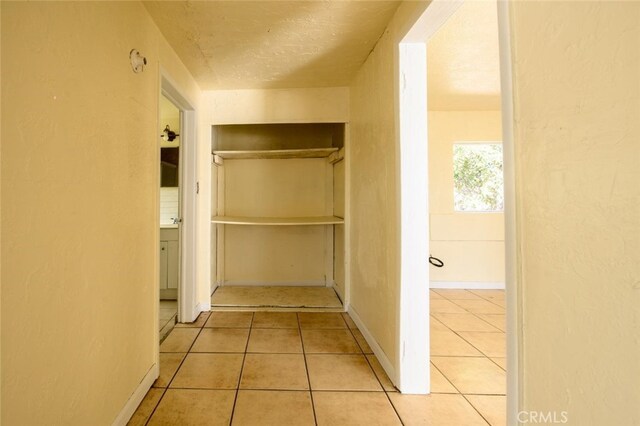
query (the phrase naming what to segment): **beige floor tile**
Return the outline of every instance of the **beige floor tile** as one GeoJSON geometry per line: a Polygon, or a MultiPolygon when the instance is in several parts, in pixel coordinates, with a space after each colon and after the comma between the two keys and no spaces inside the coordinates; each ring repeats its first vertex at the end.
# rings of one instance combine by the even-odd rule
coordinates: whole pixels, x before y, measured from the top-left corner
{"type": "Polygon", "coordinates": [[[160,369],[158,378],[153,385],[154,387],[163,388],[167,387],[181,363],[187,353],[160,353],[159,360],[159,364],[160,369]]]}
{"type": "Polygon", "coordinates": [[[189,353],[171,383],[170,388],[224,389],[236,389],[238,385],[244,354],[225,354],[189,353]]]}
{"type": "Polygon", "coordinates": [[[492,426],[506,426],[506,396],[468,395],[467,398],[469,401],[492,426]]]}
{"type": "Polygon", "coordinates": [[[298,328],[298,322],[296,312],[256,312],[254,315],[252,327],[255,328],[298,328]]]}
{"type": "Polygon", "coordinates": [[[208,425],[229,425],[236,391],[176,389],[169,389],[158,406],[149,423],[150,426],[164,426],[187,425],[191,426],[208,425]]]}
{"type": "Polygon", "coordinates": [[[188,323],[177,323],[174,327],[181,328],[200,328],[204,326],[208,319],[211,313],[212,312],[201,312],[198,316],[194,322],[188,323]]]}
{"type": "Polygon", "coordinates": [[[299,329],[259,329],[253,328],[251,332],[247,351],[253,353],[302,353],[302,342],[299,329]]]}
{"type": "Polygon", "coordinates": [[[506,336],[504,332],[459,332],[459,335],[488,357],[506,357],[506,336]]]}
{"type": "Polygon", "coordinates": [[[388,394],[391,400],[404,424],[408,426],[416,425],[463,426],[486,426],[486,422],[482,418],[470,404],[465,399],[462,395],[433,394],[429,395],[405,395],[397,393],[395,394],[388,394]]]}
{"type": "Polygon", "coordinates": [[[466,314],[440,313],[435,313],[432,315],[450,329],[457,332],[464,331],[495,332],[500,331],[500,330],[473,314],[468,313],[466,314]]]}
{"type": "Polygon", "coordinates": [[[304,312],[298,314],[301,329],[340,329],[347,328],[346,323],[340,313],[318,313],[304,312]]]}
{"type": "Polygon", "coordinates": [[[192,352],[227,352],[241,353],[245,352],[250,329],[242,328],[203,328],[200,334],[193,345],[192,352]]]}
{"type": "Polygon", "coordinates": [[[430,329],[432,332],[435,331],[452,331],[432,315],[430,317],[430,329]]]}
{"type": "Polygon", "coordinates": [[[478,300],[482,298],[480,296],[468,290],[462,289],[434,289],[433,291],[445,298],[451,300],[478,300]]]}
{"type": "Polygon", "coordinates": [[[257,391],[239,390],[233,417],[233,426],[272,426],[291,425],[302,426],[315,424],[311,398],[309,392],[293,391],[257,391]]]}
{"type": "Polygon", "coordinates": [[[506,373],[489,359],[484,357],[480,358],[470,357],[432,357],[432,362],[443,374],[461,393],[468,394],[493,394],[504,395],[506,388],[506,373]]]}
{"type": "Polygon", "coordinates": [[[491,360],[497,364],[503,369],[506,371],[507,367],[507,365],[506,358],[500,357],[491,357],[491,360]]]}
{"type": "Polygon", "coordinates": [[[436,331],[430,332],[431,352],[431,356],[482,356],[482,354],[471,345],[458,335],[451,331],[442,332],[436,331]]]}
{"type": "Polygon", "coordinates": [[[430,302],[430,313],[468,313],[466,310],[450,301],[445,299],[431,299],[430,302]]]}
{"type": "Polygon", "coordinates": [[[494,301],[505,301],[506,294],[504,290],[499,290],[469,290],[473,293],[487,300],[494,301]]]}
{"type": "Polygon", "coordinates": [[[220,328],[224,327],[235,328],[247,328],[251,327],[252,320],[253,316],[253,312],[212,312],[207,321],[204,327],[215,327],[220,328]]]}
{"type": "Polygon", "coordinates": [[[360,349],[351,333],[349,329],[309,329],[307,330],[302,330],[302,337],[305,353],[361,353],[360,349]]]}
{"type": "Polygon", "coordinates": [[[193,328],[176,329],[174,328],[160,346],[160,352],[188,352],[197,335],[201,329],[193,328]]]}
{"type": "Polygon", "coordinates": [[[390,392],[397,392],[397,390],[383,368],[375,355],[371,354],[366,356],[374,372],[382,386],[385,391],[390,392]]]}
{"type": "Polygon", "coordinates": [[[318,426],[389,426],[402,425],[385,394],[378,392],[313,392],[313,396],[316,416],[318,426]]]}
{"type": "Polygon", "coordinates": [[[352,332],[355,338],[363,353],[368,354],[373,354],[373,352],[371,348],[366,340],[362,334],[358,329],[352,329],[352,332]]]}
{"type": "Polygon", "coordinates": [[[478,317],[491,324],[503,332],[506,331],[506,314],[477,314],[478,317]]]}
{"type": "MultiPolygon", "coordinates": [[[[504,300],[490,300],[493,303],[500,306],[506,310],[506,301],[504,300]]],[[[490,299],[486,299],[488,300],[490,299]]]]}
{"type": "Polygon", "coordinates": [[[458,393],[454,386],[444,377],[432,363],[430,363],[431,379],[431,393],[458,393]]]}
{"type": "Polygon", "coordinates": [[[334,390],[338,391],[342,390],[359,391],[383,391],[374,373],[364,355],[307,355],[306,358],[312,390],[334,390]]]}
{"type": "Polygon", "coordinates": [[[357,329],[357,326],[351,317],[350,317],[348,313],[344,312],[345,313],[342,313],[343,318],[345,321],[349,329],[357,329]]]}
{"type": "Polygon", "coordinates": [[[127,424],[127,426],[144,426],[164,393],[164,389],[151,388],[147,393],[142,401],[127,424]]]}
{"type": "Polygon", "coordinates": [[[305,362],[304,355],[300,354],[247,354],[244,363],[240,385],[240,389],[285,390],[308,390],[309,386],[305,362]]]}
{"type": "Polygon", "coordinates": [[[224,306],[269,307],[312,308],[342,308],[342,304],[333,289],[328,287],[307,287],[263,286],[224,286],[218,288],[211,297],[211,303],[215,306],[224,306]]]}
{"type": "Polygon", "coordinates": [[[469,312],[476,314],[505,314],[505,309],[491,302],[481,299],[478,300],[455,300],[454,303],[463,308],[469,312]]]}
{"type": "Polygon", "coordinates": [[[435,291],[430,289],[429,294],[430,299],[444,299],[444,297],[439,294],[435,291]]]}

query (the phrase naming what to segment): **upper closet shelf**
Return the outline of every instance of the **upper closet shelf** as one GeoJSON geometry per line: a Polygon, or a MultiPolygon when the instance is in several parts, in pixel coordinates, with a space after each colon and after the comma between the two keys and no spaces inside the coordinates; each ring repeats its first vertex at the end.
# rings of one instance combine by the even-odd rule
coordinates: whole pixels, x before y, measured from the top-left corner
{"type": "Polygon", "coordinates": [[[339,148],[317,148],[315,149],[299,149],[277,150],[259,150],[237,151],[214,151],[213,154],[220,159],[279,159],[302,158],[325,158],[330,156],[334,153],[338,152],[339,148]]]}
{"type": "Polygon", "coordinates": [[[212,218],[212,223],[220,224],[243,225],[256,225],[279,226],[314,225],[322,225],[343,224],[345,219],[334,216],[308,217],[244,217],[222,216],[216,216],[212,218]]]}

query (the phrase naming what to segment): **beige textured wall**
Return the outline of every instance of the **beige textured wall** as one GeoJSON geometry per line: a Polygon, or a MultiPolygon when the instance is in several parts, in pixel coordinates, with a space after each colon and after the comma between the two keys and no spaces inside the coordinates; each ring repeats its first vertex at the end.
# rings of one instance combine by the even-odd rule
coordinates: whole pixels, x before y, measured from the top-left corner
{"type": "Polygon", "coordinates": [[[429,197],[430,219],[430,250],[433,255],[443,260],[446,265],[442,268],[430,267],[430,280],[443,282],[483,282],[504,283],[504,213],[494,213],[455,212],[453,194],[453,144],[459,142],[501,142],[501,111],[430,111],[428,116],[429,146],[429,197]]]}
{"type": "Polygon", "coordinates": [[[640,184],[640,2],[516,2],[511,4],[511,38],[513,55],[516,165],[519,245],[519,279],[522,290],[522,410],[567,411],[570,425],[623,425],[640,424],[640,343],[640,184]]]}
{"type": "Polygon", "coordinates": [[[400,6],[386,30],[356,76],[350,88],[351,120],[350,124],[351,168],[351,236],[350,259],[351,281],[350,303],[394,367],[398,366],[398,308],[399,290],[398,169],[395,110],[396,99],[395,88],[396,81],[394,63],[397,53],[397,44],[425,6],[424,2],[406,2],[400,6]]]}
{"type": "Polygon", "coordinates": [[[194,100],[199,96],[198,88],[138,2],[2,3],[2,141],[2,309],[2,423],[66,425],[111,424],[154,363],[157,349],[158,199],[159,177],[158,127],[159,63],[194,100]],[[133,74],[128,59],[130,49],[138,48],[150,61],[143,73],[133,74]]]}

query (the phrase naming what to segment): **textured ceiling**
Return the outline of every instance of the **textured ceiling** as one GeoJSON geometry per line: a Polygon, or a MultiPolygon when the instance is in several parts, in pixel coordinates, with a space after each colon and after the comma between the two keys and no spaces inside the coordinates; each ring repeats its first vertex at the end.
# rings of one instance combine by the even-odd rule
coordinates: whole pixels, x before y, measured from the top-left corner
{"type": "Polygon", "coordinates": [[[484,0],[480,1],[466,1],[434,36],[428,42],[428,104],[430,110],[500,110],[500,83],[497,14],[496,0],[484,0]]]}
{"type": "Polygon", "coordinates": [[[146,8],[164,35],[203,90],[215,89],[324,87],[348,85],[375,45],[400,3],[395,1],[236,1],[161,1],[143,2],[146,8]]]}

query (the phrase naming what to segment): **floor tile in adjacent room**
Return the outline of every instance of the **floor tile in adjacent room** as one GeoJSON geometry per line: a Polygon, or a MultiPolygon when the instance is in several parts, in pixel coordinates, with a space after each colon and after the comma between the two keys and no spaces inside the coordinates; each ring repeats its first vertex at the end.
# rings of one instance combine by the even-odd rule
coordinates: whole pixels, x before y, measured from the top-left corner
{"type": "Polygon", "coordinates": [[[506,390],[506,372],[499,367],[486,357],[432,357],[432,362],[442,373],[461,393],[468,394],[495,394],[504,395],[506,390]]]}
{"type": "Polygon", "coordinates": [[[482,354],[466,341],[455,333],[451,331],[434,331],[430,333],[430,338],[431,356],[482,356],[482,354]]]}
{"type": "Polygon", "coordinates": [[[505,314],[477,314],[478,317],[491,324],[503,332],[506,331],[506,318],[505,314]]]}
{"type": "Polygon", "coordinates": [[[173,329],[160,346],[160,352],[188,352],[197,335],[200,331],[200,329],[194,328],[183,328],[181,329],[173,329]]]}
{"type": "Polygon", "coordinates": [[[399,426],[401,423],[384,392],[313,392],[313,397],[317,422],[318,426],[369,426],[373,425],[380,426],[399,426]]]}
{"type": "Polygon", "coordinates": [[[507,367],[507,362],[505,357],[491,357],[491,360],[497,364],[503,369],[506,371],[507,367]]]}
{"type": "Polygon", "coordinates": [[[482,298],[479,295],[475,294],[468,290],[464,289],[434,289],[433,291],[443,297],[450,300],[477,300],[482,298]]]}
{"type": "Polygon", "coordinates": [[[233,426],[270,426],[293,425],[299,426],[314,425],[314,417],[311,399],[309,392],[293,391],[257,391],[239,390],[233,417],[233,426]]]}
{"type": "Polygon", "coordinates": [[[477,300],[455,300],[454,303],[472,313],[477,314],[505,314],[505,309],[491,302],[481,299],[477,300]]]}
{"type": "Polygon", "coordinates": [[[431,315],[429,321],[430,319],[430,331],[451,331],[451,330],[438,320],[432,315],[431,315]]]}
{"type": "Polygon", "coordinates": [[[240,385],[241,389],[296,390],[308,390],[309,386],[304,356],[301,354],[247,354],[244,363],[240,385]]]}
{"type": "Polygon", "coordinates": [[[252,320],[253,316],[253,312],[223,312],[212,312],[204,327],[229,328],[247,328],[251,327],[252,320]]]}
{"type": "Polygon", "coordinates": [[[435,291],[430,289],[429,294],[430,299],[444,299],[444,297],[439,294],[435,291]]]}
{"type": "Polygon", "coordinates": [[[334,308],[339,309],[343,307],[333,288],[327,287],[269,286],[223,286],[217,288],[211,298],[212,305],[222,307],[229,306],[260,307],[313,308],[334,308]]]}
{"type": "Polygon", "coordinates": [[[357,329],[357,326],[351,317],[350,317],[348,313],[344,312],[345,313],[342,313],[343,318],[345,321],[349,329],[357,329]]]}
{"type": "Polygon", "coordinates": [[[459,332],[459,335],[488,357],[506,357],[506,336],[504,332],[459,332]]]}
{"type": "Polygon", "coordinates": [[[255,312],[254,315],[252,327],[255,328],[298,328],[298,323],[297,314],[293,312],[255,312]]]}
{"type": "Polygon", "coordinates": [[[191,426],[208,425],[229,425],[236,391],[212,390],[168,389],[149,422],[149,426],[164,426],[187,425],[191,426]]]}
{"type": "Polygon", "coordinates": [[[340,313],[325,313],[303,312],[298,314],[301,329],[342,329],[347,328],[346,323],[340,313]]]}
{"type": "Polygon", "coordinates": [[[405,426],[420,425],[457,426],[486,426],[486,422],[466,400],[462,395],[437,394],[425,395],[405,395],[397,393],[393,394],[388,394],[405,426]]]}
{"type": "Polygon", "coordinates": [[[302,353],[302,342],[299,329],[260,329],[252,328],[247,351],[253,353],[302,353]]]}
{"type": "Polygon", "coordinates": [[[466,314],[438,313],[433,313],[434,317],[452,330],[457,332],[464,331],[493,332],[498,332],[500,330],[473,314],[468,313],[466,314]]]}
{"type": "Polygon", "coordinates": [[[306,357],[310,383],[313,391],[317,390],[382,391],[380,384],[364,355],[307,355],[306,357]]]}
{"type": "Polygon", "coordinates": [[[127,424],[127,426],[144,426],[164,393],[164,389],[150,388],[143,400],[136,410],[131,418],[127,424]]]}
{"type": "Polygon", "coordinates": [[[490,424],[492,426],[506,426],[506,396],[482,395],[468,395],[467,398],[470,402],[490,424]]]}
{"type": "Polygon", "coordinates": [[[469,290],[473,293],[487,300],[494,301],[492,302],[499,301],[505,301],[506,297],[505,290],[496,289],[492,290],[469,290]]]}
{"type": "Polygon", "coordinates": [[[432,363],[430,363],[431,381],[431,393],[458,393],[454,386],[442,375],[432,363]]]}
{"type": "Polygon", "coordinates": [[[308,329],[302,331],[302,336],[305,353],[362,353],[354,338],[350,330],[346,329],[308,329]]]}
{"type": "Polygon", "coordinates": [[[228,352],[241,353],[245,351],[250,330],[245,328],[203,328],[200,334],[193,345],[192,352],[228,352]]]}
{"type": "Polygon", "coordinates": [[[220,354],[198,353],[189,353],[179,369],[170,385],[171,388],[226,389],[236,389],[238,385],[244,354],[220,354]]]}
{"type": "Polygon", "coordinates": [[[450,301],[445,299],[431,299],[430,302],[430,313],[468,313],[466,310],[450,301]]]}
{"type": "Polygon", "coordinates": [[[154,382],[153,387],[164,388],[168,386],[175,373],[186,355],[186,353],[159,353],[159,366],[160,370],[158,379],[154,382]]]}

